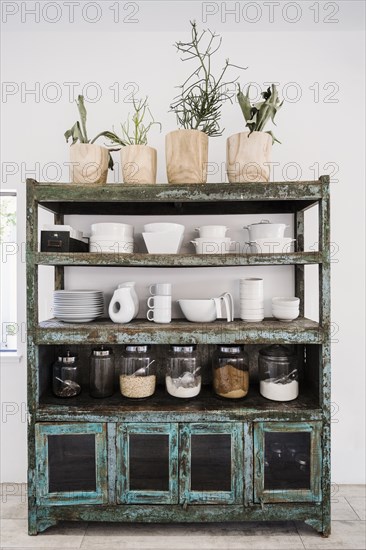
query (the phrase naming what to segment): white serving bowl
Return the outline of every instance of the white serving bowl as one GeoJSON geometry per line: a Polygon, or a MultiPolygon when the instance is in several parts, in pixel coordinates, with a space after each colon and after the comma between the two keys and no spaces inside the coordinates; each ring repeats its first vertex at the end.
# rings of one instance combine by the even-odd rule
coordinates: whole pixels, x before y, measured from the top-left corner
{"type": "Polygon", "coordinates": [[[91,225],[91,230],[92,236],[105,236],[110,239],[117,237],[121,240],[121,238],[132,238],[134,234],[134,228],[132,225],[119,223],[114,223],[97,223],[91,225]]]}
{"type": "Polygon", "coordinates": [[[279,320],[284,321],[291,321],[296,319],[299,315],[299,309],[287,308],[279,308],[273,307],[272,310],[272,315],[279,320]]]}
{"type": "Polygon", "coordinates": [[[210,237],[215,238],[225,238],[227,229],[229,228],[227,226],[219,225],[205,225],[195,229],[199,232],[200,238],[210,237]]]}
{"type": "Polygon", "coordinates": [[[103,252],[112,253],[125,254],[133,252],[134,244],[133,239],[126,240],[108,239],[101,239],[98,237],[91,237],[89,241],[89,252],[99,253],[103,252]]]}
{"type": "Polygon", "coordinates": [[[183,241],[183,233],[176,231],[172,231],[168,232],[162,232],[142,233],[143,238],[149,254],[177,254],[179,251],[183,241]]]}
{"type": "Polygon", "coordinates": [[[145,233],[149,233],[178,232],[179,234],[183,234],[185,229],[185,226],[180,224],[172,223],[158,222],[156,223],[152,223],[144,225],[144,231],[145,233]]]}
{"type": "Polygon", "coordinates": [[[298,308],[300,304],[300,299],[296,297],[273,297],[272,300],[272,306],[283,307],[287,307],[298,308]]]}
{"type": "Polygon", "coordinates": [[[229,253],[232,242],[230,238],[218,238],[207,237],[203,238],[197,238],[190,242],[195,246],[197,254],[225,254],[229,253]]]}
{"type": "Polygon", "coordinates": [[[178,302],[184,315],[188,321],[195,322],[211,322],[216,320],[217,316],[216,307],[215,303],[213,299],[182,299],[177,301],[178,302]]]}
{"type": "Polygon", "coordinates": [[[261,239],[257,239],[246,243],[249,247],[251,253],[288,253],[294,251],[294,245],[295,239],[289,238],[265,238],[261,239]]]}
{"type": "Polygon", "coordinates": [[[249,234],[249,240],[254,241],[258,239],[267,238],[283,238],[285,230],[288,226],[286,224],[278,223],[271,223],[267,220],[261,220],[261,222],[251,224],[242,228],[248,230],[249,234]]]}

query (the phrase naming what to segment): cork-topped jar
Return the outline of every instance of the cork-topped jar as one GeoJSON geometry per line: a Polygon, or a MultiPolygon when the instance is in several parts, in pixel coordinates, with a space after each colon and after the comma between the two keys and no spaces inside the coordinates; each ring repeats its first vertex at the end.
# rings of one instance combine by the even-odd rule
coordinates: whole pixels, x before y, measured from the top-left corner
{"type": "Polygon", "coordinates": [[[213,387],[215,392],[218,396],[230,399],[236,399],[245,397],[249,389],[249,359],[247,353],[244,351],[243,346],[231,345],[219,345],[213,358],[213,387]]]}

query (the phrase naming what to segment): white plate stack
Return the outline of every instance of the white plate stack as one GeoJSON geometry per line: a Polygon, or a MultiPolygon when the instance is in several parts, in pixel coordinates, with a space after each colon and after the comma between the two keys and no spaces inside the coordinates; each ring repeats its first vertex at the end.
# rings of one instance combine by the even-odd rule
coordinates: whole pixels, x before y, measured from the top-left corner
{"type": "Polygon", "coordinates": [[[285,322],[289,322],[295,320],[299,315],[300,298],[295,297],[272,297],[272,313],[274,317],[281,321],[285,322]]]}
{"type": "Polygon", "coordinates": [[[87,290],[59,290],[54,292],[54,317],[62,321],[72,323],[82,323],[92,321],[103,314],[104,306],[103,291],[87,290]]]}
{"type": "Polygon", "coordinates": [[[197,254],[229,254],[232,243],[231,238],[225,236],[228,229],[226,226],[218,225],[206,225],[195,229],[199,232],[199,236],[190,242],[195,246],[197,254]]]}
{"type": "Polygon", "coordinates": [[[119,223],[96,223],[91,226],[92,233],[89,242],[89,248],[90,252],[98,253],[102,252],[122,254],[133,253],[134,243],[134,228],[132,225],[119,223]]]}
{"type": "Polygon", "coordinates": [[[240,279],[240,318],[245,321],[250,322],[261,322],[264,318],[264,307],[263,284],[263,279],[259,278],[246,278],[244,279],[240,279]]]}

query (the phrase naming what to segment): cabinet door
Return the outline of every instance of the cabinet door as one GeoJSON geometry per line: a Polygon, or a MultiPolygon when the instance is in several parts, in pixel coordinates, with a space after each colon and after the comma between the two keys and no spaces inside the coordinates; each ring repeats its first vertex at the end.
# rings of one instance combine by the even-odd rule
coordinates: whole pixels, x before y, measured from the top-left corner
{"type": "Polygon", "coordinates": [[[317,501],[321,500],[321,422],[301,423],[260,422],[256,424],[254,430],[254,451],[255,455],[254,490],[256,502],[268,502],[317,501]]]}
{"type": "Polygon", "coordinates": [[[180,429],[180,504],[199,503],[203,504],[210,503],[243,503],[243,429],[242,424],[220,423],[214,424],[190,424],[182,425],[180,429]]]}
{"type": "Polygon", "coordinates": [[[117,426],[117,502],[126,504],[139,503],[148,503],[157,504],[161,503],[178,504],[178,424],[162,423],[160,424],[122,424],[117,426]]]}
{"type": "Polygon", "coordinates": [[[99,423],[73,423],[63,424],[37,424],[36,430],[37,480],[37,503],[57,505],[86,503],[87,504],[102,504],[107,502],[107,458],[106,425],[99,423]]]}

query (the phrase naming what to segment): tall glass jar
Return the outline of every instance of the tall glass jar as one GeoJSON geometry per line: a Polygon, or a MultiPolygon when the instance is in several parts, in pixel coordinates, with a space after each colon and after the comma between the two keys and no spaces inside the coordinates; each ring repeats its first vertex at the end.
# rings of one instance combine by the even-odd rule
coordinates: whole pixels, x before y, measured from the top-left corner
{"type": "Polygon", "coordinates": [[[156,372],[155,361],[152,356],[151,350],[151,346],[145,345],[127,345],[121,359],[121,364],[119,380],[121,394],[126,397],[139,399],[148,397],[154,394],[156,385],[156,372]]]}
{"type": "Polygon", "coordinates": [[[249,360],[248,355],[244,350],[243,346],[233,345],[219,345],[213,358],[213,385],[215,393],[219,396],[230,399],[238,399],[246,396],[249,389],[249,360]]]}
{"type": "Polygon", "coordinates": [[[189,398],[197,396],[200,392],[201,388],[201,367],[198,361],[196,347],[192,345],[186,345],[182,346],[176,345],[171,345],[169,353],[165,380],[167,391],[171,396],[181,398],[189,398]]]}
{"type": "Polygon", "coordinates": [[[103,346],[100,347],[93,350],[90,359],[90,381],[89,392],[92,397],[97,398],[103,398],[111,396],[114,392],[114,375],[115,371],[114,364],[114,358],[112,350],[103,346]]]}
{"type": "Polygon", "coordinates": [[[259,369],[260,391],[261,395],[269,400],[278,401],[290,401],[298,397],[299,391],[297,357],[290,349],[285,346],[277,344],[261,349],[259,353],[259,369]]]}
{"type": "Polygon", "coordinates": [[[59,355],[56,362],[53,365],[52,385],[53,393],[58,397],[73,397],[77,395],[81,392],[81,375],[77,355],[67,351],[65,355],[59,355]]]}

